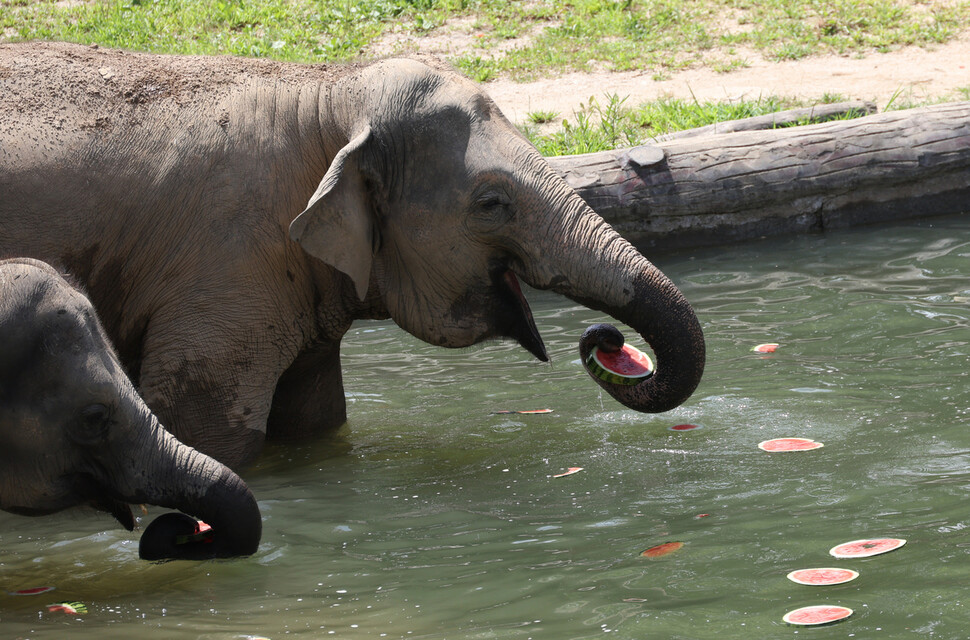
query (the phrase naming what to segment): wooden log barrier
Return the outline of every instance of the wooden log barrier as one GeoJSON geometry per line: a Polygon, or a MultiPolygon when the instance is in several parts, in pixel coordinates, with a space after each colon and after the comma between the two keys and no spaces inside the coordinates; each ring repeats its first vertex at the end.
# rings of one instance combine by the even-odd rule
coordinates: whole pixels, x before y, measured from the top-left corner
{"type": "Polygon", "coordinates": [[[821,122],[873,114],[877,112],[876,104],[869,101],[848,101],[780,111],[764,115],[716,123],[700,127],[676,131],[660,136],[657,141],[663,141],[721,133],[771,129],[786,126],[821,122]]]}
{"type": "Polygon", "coordinates": [[[588,154],[547,158],[550,163],[607,222],[640,248],[664,248],[720,244],[755,237],[837,228],[899,219],[970,212],[970,102],[956,102],[915,109],[889,112],[855,119],[779,129],[718,134],[677,139],[634,148],[588,154]]]}

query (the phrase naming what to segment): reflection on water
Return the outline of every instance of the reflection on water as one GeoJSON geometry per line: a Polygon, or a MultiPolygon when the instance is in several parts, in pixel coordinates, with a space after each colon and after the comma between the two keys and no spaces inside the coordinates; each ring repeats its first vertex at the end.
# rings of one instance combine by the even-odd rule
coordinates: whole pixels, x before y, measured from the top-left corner
{"type": "Polygon", "coordinates": [[[706,379],[688,404],[665,415],[636,415],[602,394],[580,369],[575,344],[585,325],[605,319],[558,296],[529,292],[553,363],[541,365],[516,345],[500,343],[451,352],[422,344],[388,323],[360,323],[348,334],[343,351],[350,423],[334,441],[299,447],[274,447],[248,476],[264,515],[264,539],[257,556],[244,561],[148,565],[137,560],[137,540],[105,516],[81,510],[40,520],[0,515],[0,625],[4,637],[90,637],[227,638],[264,637],[421,638],[769,638],[795,634],[780,619],[786,611],[808,604],[834,603],[855,609],[852,619],[810,632],[815,637],[966,637],[964,606],[970,518],[963,507],[970,485],[970,436],[967,432],[970,295],[970,221],[954,219],[760,243],[655,260],[685,291],[701,318],[709,344],[706,379]],[[908,546],[884,557],[836,561],[826,554],[833,544],[869,536],[906,537],[908,546]],[[861,572],[857,581],[828,588],[798,586],[784,578],[793,569],[836,564],[861,572]],[[798,435],[826,443],[822,450],[769,455],[756,447],[763,439],[798,435]],[[46,611],[47,602],[84,601],[90,613],[76,617],[46,611]],[[683,541],[683,548],[662,558],[643,558],[639,552],[666,541],[683,541]],[[46,584],[58,589],[44,596],[16,597],[1,593],[46,584]],[[781,344],[773,355],[751,352],[762,341],[781,344]],[[501,410],[544,409],[550,414],[495,414],[501,410]],[[702,425],[700,430],[676,432],[668,428],[681,422],[702,425]],[[584,468],[571,476],[553,478],[570,467],[584,468]]]}

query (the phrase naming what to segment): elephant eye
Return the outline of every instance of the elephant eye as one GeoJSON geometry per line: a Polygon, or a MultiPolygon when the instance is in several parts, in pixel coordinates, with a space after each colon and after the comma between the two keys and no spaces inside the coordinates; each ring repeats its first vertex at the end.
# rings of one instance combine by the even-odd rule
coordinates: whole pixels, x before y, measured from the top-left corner
{"type": "Polygon", "coordinates": [[[498,227],[512,220],[514,216],[514,212],[511,200],[504,192],[488,192],[475,199],[474,211],[472,217],[478,224],[490,228],[498,227]]]}
{"type": "Polygon", "coordinates": [[[74,426],[70,431],[69,435],[71,439],[80,444],[93,444],[104,438],[108,430],[111,414],[109,407],[100,403],[94,403],[81,408],[74,426]]]}
{"type": "Polygon", "coordinates": [[[493,193],[484,195],[478,199],[477,203],[480,208],[485,211],[493,211],[505,209],[509,207],[511,203],[509,198],[503,194],[493,193]]]}

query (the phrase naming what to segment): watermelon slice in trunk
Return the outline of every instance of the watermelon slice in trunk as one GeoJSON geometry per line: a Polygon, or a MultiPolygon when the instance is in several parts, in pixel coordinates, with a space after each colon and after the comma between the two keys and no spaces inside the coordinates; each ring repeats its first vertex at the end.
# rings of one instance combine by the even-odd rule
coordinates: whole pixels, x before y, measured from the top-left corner
{"type": "Polygon", "coordinates": [[[590,373],[600,379],[613,384],[634,385],[651,376],[654,370],[653,363],[647,355],[632,345],[624,344],[621,348],[615,351],[606,351],[597,346],[593,348],[586,361],[586,365],[590,373]]]}

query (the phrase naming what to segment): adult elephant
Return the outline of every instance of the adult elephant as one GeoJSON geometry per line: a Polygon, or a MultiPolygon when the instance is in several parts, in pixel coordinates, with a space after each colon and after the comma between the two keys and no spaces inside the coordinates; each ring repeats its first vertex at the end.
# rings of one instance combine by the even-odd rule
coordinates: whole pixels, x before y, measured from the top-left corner
{"type": "Polygon", "coordinates": [[[189,515],[166,513],[147,526],[138,548],[143,559],[196,559],[245,555],[256,552],[261,532],[261,518],[257,503],[245,483],[226,466],[186,446],[164,430],[125,375],[88,299],[49,265],[29,258],[0,260],[0,509],[23,515],[43,515],[84,503],[110,513],[129,531],[135,527],[129,503],[148,503],[178,509],[204,519],[210,528],[205,532],[189,515]]]}
{"type": "Polygon", "coordinates": [[[477,86],[433,59],[387,60],[364,66],[313,66],[219,57],[156,56],[53,43],[0,45],[0,203],[0,252],[18,252],[63,262],[84,282],[129,371],[150,406],[179,438],[237,468],[253,459],[267,435],[287,435],[334,427],[346,421],[339,357],[339,342],[355,318],[390,318],[423,341],[459,348],[493,337],[511,337],[542,361],[548,358],[518,282],[558,292],[629,324],[645,338],[657,356],[657,373],[635,387],[603,385],[627,406],[642,411],[667,411],[685,400],[698,384],[704,365],[704,342],[696,316],[677,288],[577,196],[477,86]]]}

